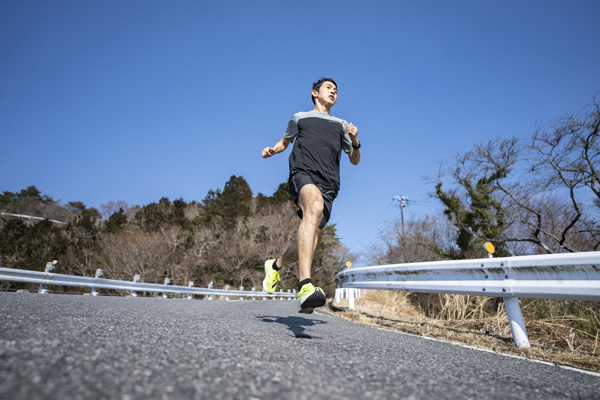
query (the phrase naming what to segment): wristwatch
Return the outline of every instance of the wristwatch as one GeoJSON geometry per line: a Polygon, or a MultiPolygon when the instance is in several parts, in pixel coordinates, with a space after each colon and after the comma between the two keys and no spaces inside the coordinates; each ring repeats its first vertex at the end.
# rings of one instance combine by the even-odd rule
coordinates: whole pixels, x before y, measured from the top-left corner
{"type": "Polygon", "coordinates": [[[361,145],[360,140],[358,146],[354,146],[354,144],[352,144],[353,149],[360,149],[361,145]]]}

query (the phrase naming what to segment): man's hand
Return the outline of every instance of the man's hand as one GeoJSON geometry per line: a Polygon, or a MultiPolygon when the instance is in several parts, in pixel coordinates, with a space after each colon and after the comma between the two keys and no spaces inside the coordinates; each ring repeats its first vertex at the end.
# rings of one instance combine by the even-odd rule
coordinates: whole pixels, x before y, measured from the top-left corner
{"type": "Polygon", "coordinates": [[[262,152],[262,157],[264,158],[268,158],[276,154],[276,150],[270,147],[265,147],[262,152]]]}
{"type": "Polygon", "coordinates": [[[357,137],[358,133],[358,129],[351,122],[346,128],[346,132],[349,136],[352,142],[353,150],[348,153],[349,158],[350,162],[354,165],[358,165],[360,161],[361,156],[361,152],[356,148],[360,146],[360,143],[357,137]]]}
{"type": "MultiPolygon", "coordinates": [[[[357,137],[358,131],[357,127],[350,123],[346,128],[346,133],[351,137],[349,138],[354,139],[357,137]]],[[[354,140],[353,141],[354,143],[354,140]]]]}
{"type": "Polygon", "coordinates": [[[262,152],[262,157],[264,158],[268,158],[273,156],[274,155],[282,152],[285,151],[290,143],[290,141],[284,138],[283,138],[278,142],[276,143],[274,147],[265,147],[262,152]]]}

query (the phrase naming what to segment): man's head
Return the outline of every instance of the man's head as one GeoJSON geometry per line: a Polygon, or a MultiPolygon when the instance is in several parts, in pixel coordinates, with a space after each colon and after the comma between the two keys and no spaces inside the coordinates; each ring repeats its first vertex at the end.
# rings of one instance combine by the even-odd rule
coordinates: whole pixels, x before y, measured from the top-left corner
{"type": "Polygon", "coordinates": [[[311,93],[311,98],[314,104],[316,104],[315,99],[321,97],[321,101],[330,102],[330,106],[334,105],[337,98],[337,85],[333,79],[329,78],[322,78],[317,81],[313,83],[313,87],[311,93]]]}

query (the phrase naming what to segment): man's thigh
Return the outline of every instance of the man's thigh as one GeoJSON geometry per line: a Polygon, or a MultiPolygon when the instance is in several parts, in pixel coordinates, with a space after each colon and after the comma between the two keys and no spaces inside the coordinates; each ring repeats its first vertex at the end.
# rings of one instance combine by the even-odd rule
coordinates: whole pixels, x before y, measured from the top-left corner
{"type": "Polygon", "coordinates": [[[318,187],[314,184],[305,184],[300,190],[297,203],[300,208],[304,214],[311,211],[317,211],[322,212],[324,200],[321,192],[318,187]]]}

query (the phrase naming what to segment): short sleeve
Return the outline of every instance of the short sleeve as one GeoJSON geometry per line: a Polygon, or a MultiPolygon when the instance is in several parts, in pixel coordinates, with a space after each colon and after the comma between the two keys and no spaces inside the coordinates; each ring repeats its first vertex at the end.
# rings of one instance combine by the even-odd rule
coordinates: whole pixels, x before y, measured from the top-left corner
{"type": "Polygon", "coordinates": [[[298,119],[299,119],[297,114],[294,114],[290,120],[287,127],[286,131],[283,137],[288,140],[288,141],[293,142],[295,138],[298,134],[298,119]]]}
{"type": "Polygon", "coordinates": [[[345,153],[350,153],[353,149],[351,138],[349,136],[346,132],[346,129],[348,125],[349,125],[347,121],[342,120],[343,132],[342,144],[342,148],[345,153]]]}

